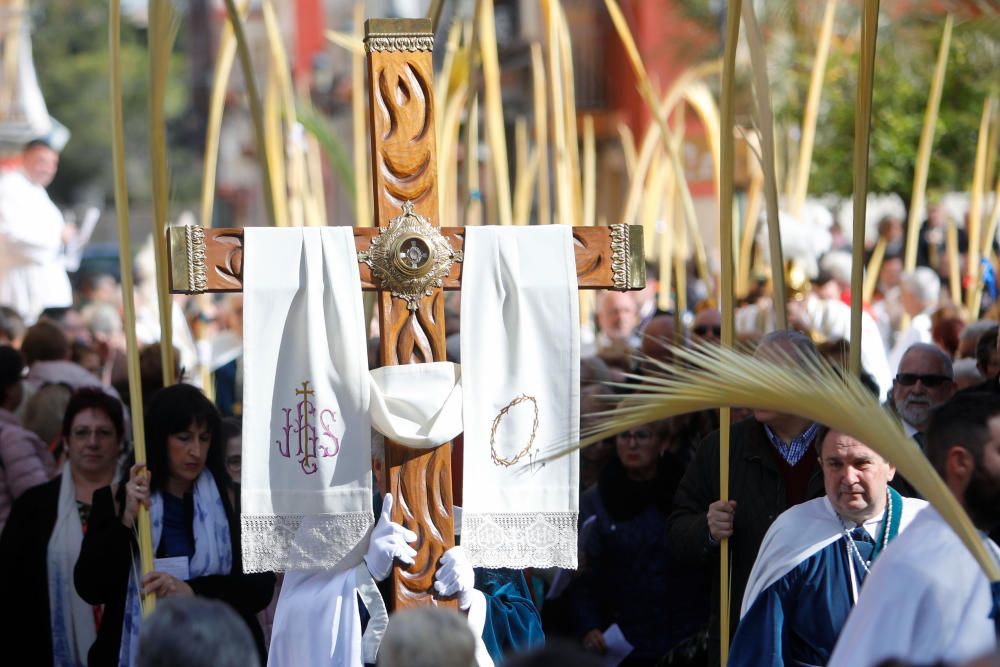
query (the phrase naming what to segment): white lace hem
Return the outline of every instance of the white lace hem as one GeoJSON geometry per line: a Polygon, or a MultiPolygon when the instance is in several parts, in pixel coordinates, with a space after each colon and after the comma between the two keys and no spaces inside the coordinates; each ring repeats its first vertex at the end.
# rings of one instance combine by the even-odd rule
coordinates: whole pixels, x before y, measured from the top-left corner
{"type": "Polygon", "coordinates": [[[574,512],[558,512],[515,514],[472,514],[465,512],[462,519],[462,546],[474,567],[522,569],[528,567],[544,568],[555,567],[577,569],[577,530],[578,514],[574,512]]]}
{"type": "Polygon", "coordinates": [[[374,519],[370,513],[360,512],[330,515],[241,515],[241,530],[243,569],[246,573],[274,571],[279,572],[294,569],[331,569],[338,565],[347,555],[366,539],[373,525],[374,519]]]}

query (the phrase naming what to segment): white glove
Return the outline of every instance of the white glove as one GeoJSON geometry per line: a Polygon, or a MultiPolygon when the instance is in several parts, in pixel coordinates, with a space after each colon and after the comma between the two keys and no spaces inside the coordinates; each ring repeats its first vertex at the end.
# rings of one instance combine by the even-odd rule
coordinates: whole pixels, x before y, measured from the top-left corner
{"type": "Polygon", "coordinates": [[[418,552],[407,544],[417,540],[416,533],[391,520],[391,512],[393,504],[393,497],[389,494],[385,494],[381,514],[378,522],[372,532],[368,550],[363,558],[373,578],[377,581],[381,581],[387,578],[391,570],[394,558],[407,565],[415,564],[414,557],[418,552]]]}
{"type": "Polygon", "coordinates": [[[457,546],[448,550],[440,559],[440,566],[435,574],[434,591],[442,597],[457,596],[460,609],[466,610],[470,607],[475,589],[475,576],[473,567],[461,546],[457,546]]]}

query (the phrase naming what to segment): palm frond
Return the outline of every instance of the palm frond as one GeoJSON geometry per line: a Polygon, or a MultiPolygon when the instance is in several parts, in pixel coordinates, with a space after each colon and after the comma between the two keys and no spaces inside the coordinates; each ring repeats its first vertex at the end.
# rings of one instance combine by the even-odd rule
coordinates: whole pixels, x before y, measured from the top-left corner
{"type": "Polygon", "coordinates": [[[595,414],[596,425],[582,434],[580,444],[554,448],[544,461],[597,442],[631,427],[691,412],[722,407],[740,407],[791,414],[818,422],[845,433],[863,442],[895,465],[898,470],[940,513],[961,538],[992,581],[1000,581],[1000,568],[986,550],[969,518],[915,443],[906,436],[899,422],[880,405],[876,397],[854,376],[843,372],[820,359],[791,357],[776,350],[771,359],[756,358],[745,353],[715,346],[704,346],[691,349],[672,347],[675,363],[669,364],[646,360],[659,371],[654,376],[630,376],[635,383],[626,386],[635,393],[617,397],[615,408],[595,414]]]}

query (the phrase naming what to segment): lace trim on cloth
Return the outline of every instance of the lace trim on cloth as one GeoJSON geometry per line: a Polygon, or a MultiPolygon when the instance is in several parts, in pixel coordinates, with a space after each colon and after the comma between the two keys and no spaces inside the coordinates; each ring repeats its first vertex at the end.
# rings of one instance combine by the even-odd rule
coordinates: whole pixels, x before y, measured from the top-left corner
{"type": "Polygon", "coordinates": [[[529,567],[541,568],[558,567],[569,569],[577,569],[577,534],[578,512],[554,512],[523,514],[471,514],[464,511],[462,519],[462,546],[474,567],[523,569],[529,567]]]}
{"type": "Polygon", "coordinates": [[[374,518],[370,513],[361,512],[329,515],[241,515],[243,569],[245,573],[266,572],[279,572],[295,569],[331,569],[338,565],[346,555],[366,539],[373,526],[374,518]]]}

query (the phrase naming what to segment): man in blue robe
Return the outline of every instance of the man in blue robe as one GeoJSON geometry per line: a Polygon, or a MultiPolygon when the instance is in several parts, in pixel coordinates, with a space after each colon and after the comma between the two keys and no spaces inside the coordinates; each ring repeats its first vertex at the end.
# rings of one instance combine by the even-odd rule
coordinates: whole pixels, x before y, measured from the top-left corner
{"type": "Polygon", "coordinates": [[[820,441],[820,457],[826,496],[792,507],[777,518],[766,535],[750,575],[728,664],[734,666],[825,665],[875,558],[927,503],[902,497],[887,485],[896,472],[893,466],[867,446],[843,433],[829,430],[820,441]]]}

